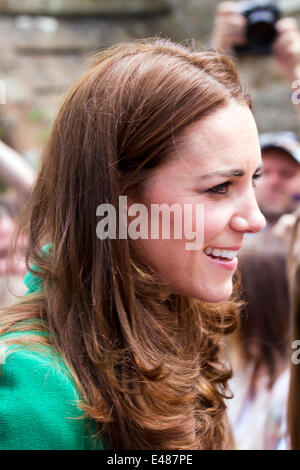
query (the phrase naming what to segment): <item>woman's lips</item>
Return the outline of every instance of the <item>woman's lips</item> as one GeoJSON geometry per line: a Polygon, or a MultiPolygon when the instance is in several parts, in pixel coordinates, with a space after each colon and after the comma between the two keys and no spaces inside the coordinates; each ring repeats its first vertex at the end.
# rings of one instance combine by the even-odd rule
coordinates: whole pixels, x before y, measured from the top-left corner
{"type": "Polygon", "coordinates": [[[222,259],[217,257],[212,257],[214,256],[210,255],[205,254],[205,255],[211,263],[217,267],[219,267],[229,271],[235,270],[237,268],[238,264],[238,258],[236,257],[231,260],[222,259]]]}

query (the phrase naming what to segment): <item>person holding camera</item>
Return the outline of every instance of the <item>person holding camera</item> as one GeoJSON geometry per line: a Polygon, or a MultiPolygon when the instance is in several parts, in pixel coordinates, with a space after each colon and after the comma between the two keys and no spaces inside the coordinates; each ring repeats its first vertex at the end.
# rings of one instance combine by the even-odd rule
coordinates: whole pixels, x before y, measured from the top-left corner
{"type": "MultiPolygon", "coordinates": [[[[259,54],[270,52],[272,57],[275,61],[283,75],[292,85],[296,80],[300,80],[300,32],[297,22],[294,18],[280,18],[273,13],[273,17],[270,10],[268,21],[261,16],[261,22],[256,11],[256,24],[253,19],[250,25],[250,15],[243,11],[239,3],[225,1],[219,4],[217,8],[212,37],[212,46],[223,53],[232,55],[235,51],[240,52],[252,52],[259,54]],[[273,21],[273,25],[267,23],[273,21]]],[[[300,107],[298,103],[297,110],[300,118],[300,107]]],[[[262,8],[259,15],[263,15],[262,8]]]]}
{"type": "MultiPolygon", "coordinates": [[[[283,76],[289,81],[291,89],[300,86],[300,31],[294,18],[280,18],[280,12],[273,2],[260,2],[222,2],[218,5],[212,35],[212,46],[221,52],[229,55],[250,53],[258,55],[271,54],[283,76]]],[[[267,220],[269,229],[274,227],[282,215],[291,213],[295,210],[299,202],[300,158],[300,145],[298,137],[291,132],[261,134],[261,146],[264,165],[264,173],[263,177],[257,186],[257,197],[260,208],[267,220]]],[[[297,100],[293,100],[300,119],[300,95],[297,100]]],[[[293,95],[298,97],[296,89],[293,95]]]]}

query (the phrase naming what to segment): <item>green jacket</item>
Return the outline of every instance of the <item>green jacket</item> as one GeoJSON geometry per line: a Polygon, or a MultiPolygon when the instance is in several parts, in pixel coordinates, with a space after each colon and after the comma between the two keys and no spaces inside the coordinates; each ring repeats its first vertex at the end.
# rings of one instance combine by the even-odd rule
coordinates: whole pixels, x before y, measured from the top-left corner
{"type": "MultiPolygon", "coordinates": [[[[5,337],[12,336],[16,337],[22,333],[10,333],[0,337],[0,363],[5,362],[1,365],[0,386],[0,450],[81,450],[100,449],[99,441],[91,436],[95,433],[95,423],[82,418],[83,413],[77,405],[78,393],[69,371],[62,359],[50,348],[43,346],[41,351],[36,351],[27,346],[17,345],[7,346],[9,354],[4,360],[5,337]]],[[[36,290],[41,286],[37,282],[37,277],[27,273],[24,281],[28,288],[27,294],[36,290]]]]}

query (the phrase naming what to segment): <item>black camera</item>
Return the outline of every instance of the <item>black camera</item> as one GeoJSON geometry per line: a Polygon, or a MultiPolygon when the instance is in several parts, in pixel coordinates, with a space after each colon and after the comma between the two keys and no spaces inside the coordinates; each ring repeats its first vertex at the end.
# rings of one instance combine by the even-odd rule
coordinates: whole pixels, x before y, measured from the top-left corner
{"type": "Polygon", "coordinates": [[[271,54],[273,42],[277,34],[276,25],[281,16],[281,12],[275,2],[254,0],[255,1],[243,1],[238,4],[240,13],[246,17],[247,21],[247,45],[243,46],[235,46],[235,50],[239,54],[249,53],[259,55],[271,54]]]}

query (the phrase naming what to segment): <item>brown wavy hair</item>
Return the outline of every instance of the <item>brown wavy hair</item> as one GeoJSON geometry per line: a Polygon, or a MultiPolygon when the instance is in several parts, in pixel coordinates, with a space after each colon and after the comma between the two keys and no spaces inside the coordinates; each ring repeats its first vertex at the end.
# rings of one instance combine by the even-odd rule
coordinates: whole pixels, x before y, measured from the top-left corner
{"type": "Polygon", "coordinates": [[[291,315],[292,319],[291,332],[291,355],[295,354],[295,361],[291,360],[291,375],[289,391],[287,420],[288,422],[288,434],[290,438],[290,445],[292,450],[300,450],[300,433],[299,428],[300,406],[300,401],[299,397],[300,391],[300,376],[299,353],[300,325],[300,252],[299,248],[300,236],[300,207],[295,213],[295,223],[293,227],[288,259],[288,272],[290,292],[291,302],[291,315]],[[296,352],[292,350],[296,348],[296,352]]]}
{"type": "Polygon", "coordinates": [[[48,342],[64,357],[77,385],[85,414],[95,420],[99,434],[103,434],[107,449],[221,449],[228,446],[224,398],[228,395],[227,382],[232,372],[221,360],[222,336],[234,330],[236,322],[236,310],[234,301],[214,305],[173,293],[159,276],[139,260],[129,240],[111,239],[100,240],[96,235],[96,209],[100,203],[109,203],[118,208],[118,198],[128,190],[140,192],[151,170],[165,161],[182,131],[195,120],[202,119],[233,100],[251,107],[249,95],[242,86],[232,60],[213,51],[197,51],[193,45],[178,45],[164,39],[151,39],[115,46],[96,55],[91,66],[67,93],[63,104],[54,123],[51,135],[43,154],[41,167],[30,198],[20,217],[20,233],[25,230],[28,234],[27,267],[34,263],[38,266],[43,283],[43,292],[28,295],[17,304],[2,313],[0,333],[18,330],[49,330],[51,339],[38,334],[6,341],[35,344],[48,342]],[[48,256],[41,256],[40,249],[46,243],[53,243],[48,256]],[[23,320],[38,319],[34,325],[23,320]]]}

